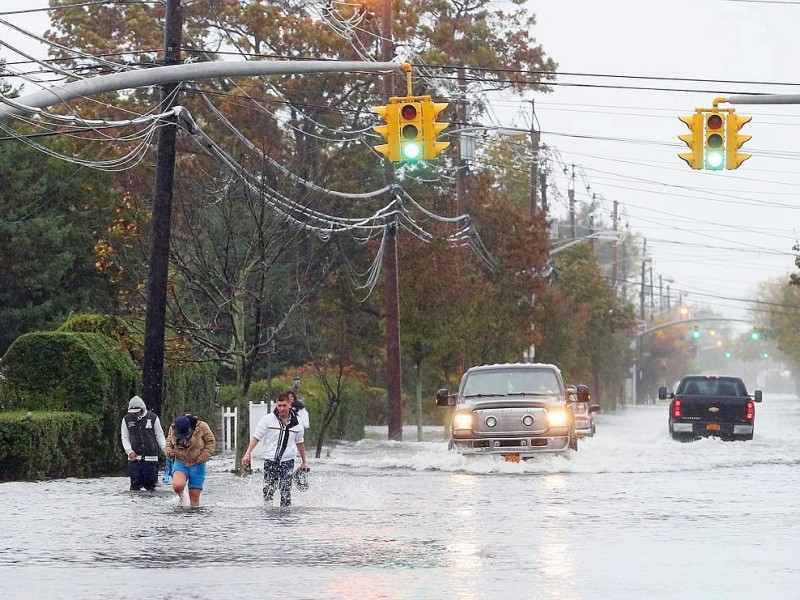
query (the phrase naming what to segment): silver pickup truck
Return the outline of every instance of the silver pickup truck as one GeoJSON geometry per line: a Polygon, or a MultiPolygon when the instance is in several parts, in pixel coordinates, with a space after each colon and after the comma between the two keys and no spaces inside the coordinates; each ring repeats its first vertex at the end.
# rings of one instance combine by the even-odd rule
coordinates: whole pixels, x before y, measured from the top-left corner
{"type": "Polygon", "coordinates": [[[555,365],[536,363],[515,363],[477,366],[468,369],[462,377],[457,394],[452,394],[446,389],[437,390],[436,399],[437,406],[453,406],[451,438],[448,447],[463,454],[498,454],[511,461],[528,458],[545,453],[563,453],[570,449],[577,450],[578,437],[575,432],[573,412],[569,405],[574,402],[586,403],[590,401],[589,387],[578,385],[573,392],[565,386],[560,370],[555,365]]]}

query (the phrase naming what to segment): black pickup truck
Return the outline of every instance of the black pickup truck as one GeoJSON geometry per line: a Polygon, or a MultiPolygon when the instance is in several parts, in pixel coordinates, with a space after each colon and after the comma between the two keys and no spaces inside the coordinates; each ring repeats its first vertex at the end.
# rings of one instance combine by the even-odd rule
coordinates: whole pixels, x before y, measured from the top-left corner
{"type": "Polygon", "coordinates": [[[752,440],[754,427],[755,409],[754,403],[762,402],[762,390],[756,390],[752,396],[748,395],[744,382],[741,378],[724,376],[706,375],[693,375],[682,378],[674,393],[668,393],[665,387],[659,388],[659,399],[671,399],[669,407],[669,433],[674,440],[689,441],[702,437],[714,436],[727,440],[752,440]]]}

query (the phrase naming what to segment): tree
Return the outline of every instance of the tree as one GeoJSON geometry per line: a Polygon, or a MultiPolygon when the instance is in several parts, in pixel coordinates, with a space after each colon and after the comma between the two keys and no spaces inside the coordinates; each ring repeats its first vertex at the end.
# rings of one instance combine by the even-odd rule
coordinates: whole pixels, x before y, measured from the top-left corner
{"type": "Polygon", "coordinates": [[[622,393],[618,383],[624,380],[626,366],[629,362],[629,336],[635,325],[634,311],[631,305],[620,305],[608,282],[601,274],[591,244],[577,244],[555,256],[556,280],[537,308],[537,320],[542,340],[537,347],[537,359],[559,365],[568,380],[577,383],[591,381],[593,392],[608,409],[615,407],[614,395],[620,397],[622,393]],[[603,392],[607,384],[611,387],[608,395],[603,392]]]}
{"type": "MultiPolygon", "coordinates": [[[[0,277],[0,356],[4,353],[13,340],[21,334],[38,329],[49,329],[59,324],[71,312],[88,312],[107,309],[113,305],[113,291],[95,271],[94,234],[109,218],[108,208],[113,189],[107,175],[49,157],[19,141],[6,140],[0,148],[0,277]]],[[[50,145],[62,151],[69,147],[69,139],[50,140],[50,145]]]]}
{"type": "MultiPolygon", "coordinates": [[[[329,74],[201,82],[185,86],[185,102],[201,127],[231,156],[252,171],[263,174],[258,184],[268,196],[280,186],[287,197],[318,206],[321,200],[309,194],[305,181],[355,193],[381,188],[382,164],[375,153],[369,153],[370,107],[378,103],[380,75],[329,74]],[[290,182],[280,173],[279,164],[295,173],[290,182]]],[[[245,209],[234,205],[248,202],[246,194],[208,194],[215,184],[230,185],[209,165],[186,159],[178,168],[176,196],[193,199],[197,207],[184,203],[186,217],[176,219],[172,289],[175,311],[172,325],[220,358],[220,348],[240,347],[237,341],[247,331],[250,351],[260,344],[258,314],[234,302],[241,326],[226,325],[230,343],[220,345],[221,336],[200,336],[213,306],[229,306],[224,302],[199,299],[213,293],[222,280],[229,289],[240,288],[246,278],[248,294],[265,283],[269,289],[290,280],[289,273],[304,273],[292,290],[311,289],[331,268],[342,282],[349,264],[365,264],[369,257],[338,259],[313,252],[293,254],[303,268],[288,266],[262,274],[263,264],[239,262],[239,280],[208,267],[207,252],[238,247],[244,241],[233,237],[245,209]]],[[[496,88],[545,90],[555,66],[531,36],[534,20],[519,0],[512,2],[511,9],[496,9],[487,1],[459,5],[438,0],[395,3],[395,43],[421,67],[416,83],[416,93],[448,88],[447,80],[466,55],[472,62],[463,72],[496,88]]],[[[530,299],[543,285],[537,274],[543,266],[546,244],[541,223],[532,228],[491,196],[482,183],[473,191],[475,220],[499,266],[489,274],[472,265],[459,268],[469,279],[457,289],[470,290],[443,319],[425,307],[410,338],[420,340],[428,317],[457,328],[465,314],[470,329],[447,337],[459,340],[447,349],[443,362],[488,360],[493,357],[515,357],[530,341],[530,299]]],[[[196,60],[212,60],[230,51],[252,59],[278,57],[354,59],[379,55],[380,23],[369,7],[333,4],[322,16],[305,3],[266,3],[259,0],[211,0],[184,5],[186,56],[196,60]]],[[[52,5],[66,7],[55,12],[50,39],[91,54],[121,56],[132,64],[156,60],[162,43],[160,20],[163,16],[163,5],[116,3],[66,6],[69,0],[51,0],[52,5]]],[[[367,214],[375,209],[376,199],[325,198],[325,213],[349,216],[367,214]]],[[[117,106],[143,113],[155,104],[151,92],[117,94],[117,106]]],[[[425,206],[435,206],[445,188],[414,187],[412,173],[398,184],[412,188],[415,199],[425,206]]],[[[323,310],[309,315],[309,328],[330,329],[323,310]]],[[[378,345],[370,336],[360,354],[374,365],[378,345]]],[[[288,244],[302,242],[310,251],[323,244],[303,236],[281,238],[288,244]]],[[[288,301],[268,306],[274,318],[296,304],[288,301]]],[[[53,51],[68,66],[77,64],[69,49],[53,51]]],[[[416,245],[402,237],[400,252],[406,261],[416,245]]],[[[419,344],[413,349],[419,360],[438,351],[419,344]]],[[[144,208],[150,190],[141,187],[133,197],[144,208]]],[[[359,310],[381,315],[383,311],[371,300],[359,310]]],[[[400,292],[408,315],[415,298],[400,292]]],[[[355,248],[354,242],[339,239],[338,248],[355,248]]],[[[252,219],[269,228],[270,219],[252,219]]],[[[478,102],[472,114],[479,115],[482,107],[478,102]]],[[[240,380],[249,380],[244,368],[240,380]]],[[[98,69],[112,66],[98,62],[98,69]]]]}

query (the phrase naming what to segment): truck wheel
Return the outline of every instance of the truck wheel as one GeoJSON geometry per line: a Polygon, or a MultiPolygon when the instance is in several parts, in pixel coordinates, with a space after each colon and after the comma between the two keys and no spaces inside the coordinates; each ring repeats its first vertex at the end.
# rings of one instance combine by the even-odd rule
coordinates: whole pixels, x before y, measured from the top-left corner
{"type": "Polygon", "coordinates": [[[578,441],[576,437],[571,437],[568,445],[571,450],[576,451],[578,450],[578,441]]]}

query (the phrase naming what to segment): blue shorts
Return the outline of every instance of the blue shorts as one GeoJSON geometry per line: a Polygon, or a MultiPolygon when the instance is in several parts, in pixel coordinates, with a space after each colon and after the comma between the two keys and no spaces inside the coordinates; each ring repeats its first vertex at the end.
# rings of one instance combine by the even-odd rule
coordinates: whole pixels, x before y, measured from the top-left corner
{"type": "Polygon", "coordinates": [[[173,472],[180,471],[186,476],[189,489],[197,489],[202,490],[206,474],[206,463],[203,463],[189,467],[176,458],[173,465],[173,472]]]}

